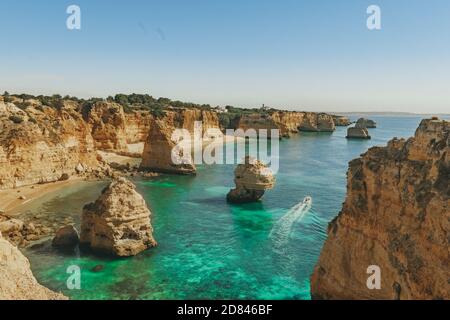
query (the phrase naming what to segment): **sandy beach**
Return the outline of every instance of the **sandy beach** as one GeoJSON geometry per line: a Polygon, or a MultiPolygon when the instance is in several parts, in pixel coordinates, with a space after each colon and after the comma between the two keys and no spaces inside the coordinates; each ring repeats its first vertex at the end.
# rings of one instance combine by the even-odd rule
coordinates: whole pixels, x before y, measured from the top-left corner
{"type": "Polygon", "coordinates": [[[82,177],[73,177],[66,181],[60,181],[51,183],[31,185],[32,186],[25,186],[13,189],[4,190],[0,190],[0,212],[10,215],[16,215],[20,213],[21,208],[38,199],[50,193],[54,192],[58,190],[84,181],[82,177]]]}

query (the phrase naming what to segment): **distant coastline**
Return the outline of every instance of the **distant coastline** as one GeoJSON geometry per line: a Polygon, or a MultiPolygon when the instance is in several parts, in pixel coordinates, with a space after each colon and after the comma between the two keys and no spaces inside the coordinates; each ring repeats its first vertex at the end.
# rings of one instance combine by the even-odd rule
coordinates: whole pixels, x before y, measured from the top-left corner
{"type": "Polygon", "coordinates": [[[433,116],[450,117],[450,113],[421,113],[405,112],[375,111],[372,112],[368,111],[354,111],[350,112],[327,112],[334,115],[362,115],[381,116],[385,115],[390,116],[423,116],[421,117],[433,116]]]}

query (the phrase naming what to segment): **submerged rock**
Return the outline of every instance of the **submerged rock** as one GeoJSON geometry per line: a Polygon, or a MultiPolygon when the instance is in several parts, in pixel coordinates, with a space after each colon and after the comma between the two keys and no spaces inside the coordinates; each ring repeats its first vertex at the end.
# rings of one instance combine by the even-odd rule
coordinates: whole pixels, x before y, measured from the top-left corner
{"type": "Polygon", "coordinates": [[[450,228],[450,122],[436,119],[422,121],[414,136],[407,140],[393,138],[386,147],[373,147],[359,158],[350,162],[347,180],[347,196],[341,212],[329,225],[328,236],[311,279],[311,294],[314,299],[450,299],[450,287],[448,282],[450,278],[449,232],[450,228]],[[367,281],[370,275],[367,271],[373,264],[381,269],[381,288],[377,290],[368,290],[367,281]]]}
{"type": "Polygon", "coordinates": [[[104,270],[104,265],[98,265],[94,266],[91,270],[91,271],[96,273],[100,272],[104,270]]]}
{"type": "Polygon", "coordinates": [[[147,207],[145,201],[141,195],[135,191],[135,187],[132,183],[124,178],[118,178],[102,191],[101,196],[93,203],[88,204],[84,207],[82,217],[80,243],[91,247],[93,251],[101,252],[117,256],[133,256],[151,247],[156,246],[156,242],[152,236],[153,230],[150,221],[151,212],[147,207]]]}
{"type": "Polygon", "coordinates": [[[1,232],[0,235],[0,300],[67,300],[67,297],[61,294],[52,291],[40,285],[34,277],[30,268],[30,264],[27,258],[15,247],[10,243],[2,238],[1,232]]]}
{"type": "Polygon", "coordinates": [[[78,232],[73,225],[69,225],[59,229],[56,233],[55,237],[53,239],[52,244],[54,247],[70,249],[75,248],[79,243],[79,236],[78,232]]]}
{"type": "Polygon", "coordinates": [[[371,137],[369,133],[367,128],[352,127],[347,129],[347,134],[346,138],[349,139],[371,139],[371,137]]]}
{"type": "Polygon", "coordinates": [[[268,167],[259,161],[246,156],[244,163],[237,166],[235,170],[235,180],[236,188],[231,190],[230,191],[227,196],[227,201],[234,203],[245,203],[258,201],[264,194],[266,190],[273,188],[275,181],[273,174],[268,167]]]}

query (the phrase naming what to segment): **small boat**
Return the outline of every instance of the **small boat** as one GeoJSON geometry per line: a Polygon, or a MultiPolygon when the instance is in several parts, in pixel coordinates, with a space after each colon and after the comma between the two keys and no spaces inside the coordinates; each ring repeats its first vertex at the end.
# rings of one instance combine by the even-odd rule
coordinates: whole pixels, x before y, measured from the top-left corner
{"type": "Polygon", "coordinates": [[[304,204],[308,206],[311,206],[312,204],[312,197],[308,196],[304,198],[303,203],[304,204]]]}

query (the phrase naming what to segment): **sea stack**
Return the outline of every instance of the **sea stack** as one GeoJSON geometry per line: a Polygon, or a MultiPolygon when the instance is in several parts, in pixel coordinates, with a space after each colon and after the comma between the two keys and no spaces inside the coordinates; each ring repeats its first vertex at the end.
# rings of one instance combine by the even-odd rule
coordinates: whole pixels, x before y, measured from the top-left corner
{"type": "Polygon", "coordinates": [[[152,236],[153,230],[150,221],[151,212],[147,207],[145,201],[141,195],[135,191],[135,187],[132,183],[124,178],[118,178],[109,184],[102,192],[101,196],[93,203],[88,204],[84,207],[82,217],[80,241],[81,245],[89,246],[94,251],[123,257],[128,256],[133,256],[151,247],[156,246],[156,242],[152,236]]]}
{"type": "Polygon", "coordinates": [[[373,147],[359,158],[350,162],[347,180],[347,196],[341,212],[328,226],[328,238],[325,243],[311,279],[311,294],[314,299],[450,299],[449,272],[450,258],[449,252],[450,242],[449,234],[450,226],[450,186],[449,182],[450,166],[450,122],[434,119],[422,121],[414,136],[407,140],[392,139],[386,147],[373,147]],[[370,266],[378,266],[380,271],[380,289],[370,290],[367,285],[370,266]]]}
{"type": "Polygon", "coordinates": [[[347,129],[347,134],[346,138],[349,139],[371,139],[371,137],[369,133],[367,128],[353,127],[347,129]]]}
{"type": "Polygon", "coordinates": [[[371,139],[371,137],[367,128],[376,128],[376,124],[374,121],[362,118],[360,118],[356,123],[354,127],[348,128],[346,138],[351,139],[371,139]]]}
{"type": "Polygon", "coordinates": [[[176,145],[176,142],[172,140],[172,135],[175,129],[175,128],[161,120],[154,120],[151,121],[149,134],[145,143],[144,150],[142,158],[141,169],[155,172],[176,174],[195,175],[196,173],[196,167],[188,157],[182,158],[180,154],[178,163],[174,163],[172,157],[172,153],[176,145]]]}
{"type": "Polygon", "coordinates": [[[79,234],[75,227],[73,225],[69,225],[61,228],[57,231],[55,236],[52,241],[52,246],[62,249],[74,249],[79,243],[79,234]]]}
{"type": "Polygon", "coordinates": [[[364,118],[361,118],[357,120],[356,125],[357,128],[376,128],[377,126],[376,122],[372,120],[364,118]]]}
{"type": "Polygon", "coordinates": [[[236,188],[231,190],[230,191],[227,196],[227,201],[234,203],[246,203],[258,201],[264,194],[266,190],[273,188],[275,181],[273,174],[269,168],[261,162],[257,160],[247,156],[244,163],[237,166],[234,173],[235,175],[235,180],[236,188]]]}

